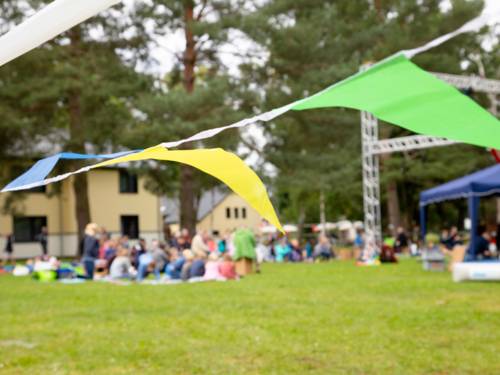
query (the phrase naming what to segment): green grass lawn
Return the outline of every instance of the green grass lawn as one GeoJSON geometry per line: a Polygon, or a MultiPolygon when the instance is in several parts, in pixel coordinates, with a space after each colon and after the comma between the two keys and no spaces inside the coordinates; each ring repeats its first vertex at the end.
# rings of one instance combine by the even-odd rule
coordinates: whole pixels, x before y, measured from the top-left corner
{"type": "Polygon", "coordinates": [[[239,282],[188,284],[163,286],[143,285],[121,286],[97,283],[80,285],[42,284],[28,278],[0,277],[0,373],[71,374],[336,374],[500,374],[500,284],[478,283],[452,283],[450,273],[425,273],[416,262],[409,260],[401,264],[370,268],[356,268],[352,263],[265,265],[262,274],[250,276],[239,282]]]}

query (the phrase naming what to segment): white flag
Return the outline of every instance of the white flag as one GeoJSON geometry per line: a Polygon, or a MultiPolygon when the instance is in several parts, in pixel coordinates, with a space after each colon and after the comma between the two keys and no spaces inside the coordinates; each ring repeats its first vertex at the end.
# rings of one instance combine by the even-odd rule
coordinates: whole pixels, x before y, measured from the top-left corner
{"type": "Polygon", "coordinates": [[[0,37],[0,66],[1,66],[48,41],[67,30],[117,3],[122,0],[55,0],[31,17],[0,37]]]}

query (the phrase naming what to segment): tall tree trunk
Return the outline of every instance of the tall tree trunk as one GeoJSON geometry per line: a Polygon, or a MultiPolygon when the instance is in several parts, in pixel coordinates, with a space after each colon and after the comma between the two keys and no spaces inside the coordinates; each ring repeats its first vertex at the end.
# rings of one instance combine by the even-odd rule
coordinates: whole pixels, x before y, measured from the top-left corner
{"type": "MultiPolygon", "coordinates": [[[[76,84],[68,93],[69,117],[69,132],[70,140],[69,144],[71,151],[79,153],[85,153],[85,133],[82,119],[81,94],[76,84]]],[[[75,212],[77,225],[78,249],[78,254],[81,255],[81,250],[79,245],[84,235],[85,226],[91,221],[91,217],[88,190],[88,183],[87,174],[83,173],[74,176],[73,183],[73,189],[75,197],[75,212]]],[[[68,33],[71,41],[70,52],[72,58],[73,64],[77,64],[81,56],[81,29],[77,26],[68,33]]],[[[75,161],[72,167],[77,168],[82,167],[82,162],[75,161]]],[[[79,78],[75,77],[76,81],[79,78]]]]}
{"type": "Polygon", "coordinates": [[[181,181],[180,192],[179,199],[180,197],[180,223],[182,228],[187,228],[192,236],[194,234],[196,230],[197,218],[195,205],[194,198],[194,185],[193,176],[194,172],[192,168],[188,166],[182,165],[180,171],[180,177],[181,181]]]}
{"type": "MultiPolygon", "coordinates": [[[[180,202],[180,221],[181,227],[187,228],[192,236],[196,232],[197,216],[195,202],[194,171],[192,167],[181,165],[180,174],[180,192],[179,196],[180,202]]],[[[186,1],[184,8],[185,33],[186,43],[183,59],[184,64],[183,81],[184,88],[188,94],[192,93],[194,89],[195,77],[196,53],[196,49],[194,37],[192,30],[192,25],[194,21],[194,5],[192,1],[186,1]]],[[[192,143],[186,143],[181,146],[184,150],[192,148],[192,143]]]]}
{"type": "MultiPolygon", "coordinates": [[[[392,235],[395,235],[397,227],[401,225],[401,218],[400,205],[397,185],[396,181],[388,181],[386,186],[387,204],[387,211],[389,223],[392,227],[392,235]]],[[[380,157],[380,172],[383,173],[384,169],[384,165],[388,160],[390,158],[390,154],[382,154],[380,157]]],[[[389,132],[385,127],[381,131],[381,139],[389,138],[389,132]]]]}
{"type": "Polygon", "coordinates": [[[301,200],[299,208],[298,223],[298,239],[301,244],[303,238],[303,234],[304,226],[306,216],[305,207],[305,206],[302,202],[304,201],[302,200],[301,200]]]}
{"type": "Polygon", "coordinates": [[[383,21],[385,18],[383,13],[382,4],[382,0],[374,0],[374,4],[376,12],[377,12],[377,17],[378,15],[379,19],[383,21]]]}
{"type": "Polygon", "coordinates": [[[387,207],[389,219],[389,222],[392,226],[392,234],[395,235],[397,227],[401,225],[401,217],[399,200],[397,187],[397,183],[394,181],[389,181],[387,185],[387,207]]]}
{"type": "Polygon", "coordinates": [[[321,230],[321,234],[324,235],[326,234],[326,216],[325,199],[324,190],[321,190],[320,193],[320,214],[321,230]]]}
{"type": "MultiPolygon", "coordinates": [[[[397,183],[394,181],[389,181],[387,185],[387,211],[389,219],[389,224],[392,225],[392,234],[395,235],[397,227],[401,225],[401,216],[398,192],[397,183]]],[[[385,20],[385,16],[383,10],[382,4],[382,0],[374,0],[374,4],[377,15],[380,20],[383,21],[385,20]]],[[[381,139],[389,138],[389,130],[383,127],[381,129],[381,139]]],[[[381,168],[384,162],[390,158],[390,154],[383,154],[380,158],[381,168]]],[[[383,171],[383,168],[380,169],[383,171]]]]}

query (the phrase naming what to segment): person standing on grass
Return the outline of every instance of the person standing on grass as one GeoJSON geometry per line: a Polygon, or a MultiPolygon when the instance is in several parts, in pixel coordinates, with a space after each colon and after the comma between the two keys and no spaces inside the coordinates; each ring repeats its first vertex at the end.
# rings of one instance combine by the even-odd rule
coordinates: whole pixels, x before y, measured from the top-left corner
{"type": "Polygon", "coordinates": [[[13,234],[11,233],[6,235],[6,242],[4,250],[6,254],[6,259],[8,262],[12,262],[13,258],[14,238],[13,234]]]}
{"type": "MultiPolygon", "coordinates": [[[[252,231],[248,228],[242,227],[235,232],[234,237],[234,254],[233,258],[237,263],[237,272],[242,276],[252,272],[256,257],[256,242],[255,237],[252,231]]],[[[260,273],[260,269],[257,263],[257,267],[256,271],[260,273]]]]}
{"type": "Polygon", "coordinates": [[[48,232],[47,227],[43,226],[39,235],[37,236],[42,250],[42,253],[43,257],[47,256],[48,250],[48,232]]]}
{"type": "Polygon", "coordinates": [[[83,241],[83,255],[82,260],[86,274],[86,278],[89,280],[93,280],[95,267],[95,262],[98,257],[99,253],[99,240],[97,237],[99,232],[99,228],[97,224],[93,223],[88,223],[85,230],[85,235],[83,241]]]}
{"type": "Polygon", "coordinates": [[[354,241],[354,246],[356,250],[360,253],[364,247],[364,240],[363,229],[359,229],[356,231],[356,235],[354,241]]]}

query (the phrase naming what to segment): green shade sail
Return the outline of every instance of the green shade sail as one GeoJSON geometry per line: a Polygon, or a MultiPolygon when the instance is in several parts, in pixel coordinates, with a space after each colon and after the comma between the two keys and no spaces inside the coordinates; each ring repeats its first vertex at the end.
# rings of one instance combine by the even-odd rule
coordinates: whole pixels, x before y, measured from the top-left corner
{"type": "Polygon", "coordinates": [[[353,76],[317,94],[298,102],[291,109],[300,110],[331,107],[346,107],[369,112],[382,120],[421,134],[441,137],[485,147],[500,149],[500,121],[472,100],[453,87],[421,69],[410,61],[403,55],[397,55],[374,66],[370,69],[353,76]]]}

